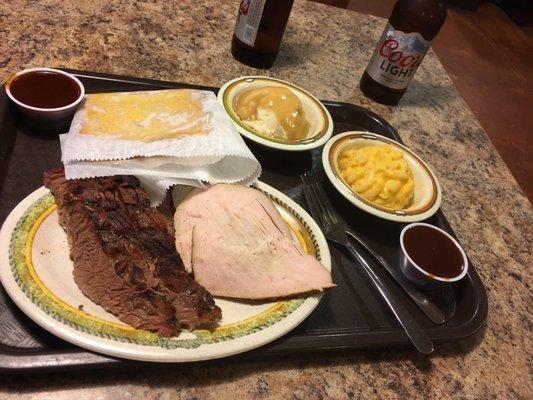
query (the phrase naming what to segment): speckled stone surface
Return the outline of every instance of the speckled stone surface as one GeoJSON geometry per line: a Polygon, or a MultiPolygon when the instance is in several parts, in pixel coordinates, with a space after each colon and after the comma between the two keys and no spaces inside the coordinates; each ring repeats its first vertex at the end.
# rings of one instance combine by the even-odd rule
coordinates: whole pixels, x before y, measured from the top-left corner
{"type": "MultiPolygon", "coordinates": [[[[297,1],[291,16],[280,55],[274,67],[265,74],[295,82],[321,98],[361,104],[380,114],[399,130],[404,141],[434,167],[444,190],[443,209],[486,285],[489,301],[488,326],[483,332],[463,342],[438,346],[436,354],[428,359],[410,350],[387,350],[283,357],[235,362],[222,360],[208,365],[182,366],[169,365],[112,372],[99,371],[56,374],[31,377],[0,377],[0,399],[195,399],[276,398],[291,399],[384,398],[531,399],[532,354],[531,275],[532,208],[463,100],[458,94],[434,53],[430,51],[399,108],[391,108],[375,104],[360,93],[358,81],[384,25],[384,20],[308,2],[297,1]]],[[[11,73],[30,66],[54,66],[217,86],[234,77],[259,72],[240,64],[232,58],[229,48],[238,2],[209,0],[187,1],[127,1],[123,0],[79,2],[73,0],[22,1],[9,0],[0,2],[0,79],[4,79],[11,73]]]]}

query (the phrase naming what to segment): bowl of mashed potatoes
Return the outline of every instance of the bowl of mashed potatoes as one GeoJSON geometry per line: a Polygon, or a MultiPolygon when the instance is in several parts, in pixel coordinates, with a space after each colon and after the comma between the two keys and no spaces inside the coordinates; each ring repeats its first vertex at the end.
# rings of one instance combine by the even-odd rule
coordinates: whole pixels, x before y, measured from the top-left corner
{"type": "Polygon", "coordinates": [[[333,129],[332,117],[322,103],[305,90],[288,82],[268,77],[254,76],[248,76],[235,79],[225,84],[219,92],[218,97],[219,101],[231,119],[239,133],[251,140],[262,145],[280,150],[295,151],[305,151],[323,145],[331,136],[333,129]]]}
{"type": "Polygon", "coordinates": [[[334,186],[346,199],[359,208],[371,214],[388,220],[400,222],[415,222],[428,218],[436,212],[440,206],[442,199],[441,189],[436,177],[424,161],[408,148],[386,137],[372,133],[354,131],[336,135],[328,141],[323,150],[322,160],[326,174],[334,186]]]}

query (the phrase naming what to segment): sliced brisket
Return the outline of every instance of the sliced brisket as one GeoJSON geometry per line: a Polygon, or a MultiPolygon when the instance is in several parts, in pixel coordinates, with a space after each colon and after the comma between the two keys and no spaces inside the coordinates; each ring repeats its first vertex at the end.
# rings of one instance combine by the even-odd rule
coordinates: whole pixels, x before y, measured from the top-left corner
{"type": "Polygon", "coordinates": [[[81,290],[86,296],[123,321],[135,327],[157,332],[165,336],[176,335],[182,327],[191,328],[213,325],[221,318],[221,311],[215,304],[209,292],[195,281],[184,268],[183,263],[175,248],[173,230],[168,220],[158,211],[150,206],[147,193],[139,187],[138,179],[130,176],[105,177],[79,180],[65,180],[64,169],[55,169],[44,173],[43,182],[52,192],[57,202],[61,224],[67,232],[70,248],[70,254],[74,264],[74,279],[81,290]]]}

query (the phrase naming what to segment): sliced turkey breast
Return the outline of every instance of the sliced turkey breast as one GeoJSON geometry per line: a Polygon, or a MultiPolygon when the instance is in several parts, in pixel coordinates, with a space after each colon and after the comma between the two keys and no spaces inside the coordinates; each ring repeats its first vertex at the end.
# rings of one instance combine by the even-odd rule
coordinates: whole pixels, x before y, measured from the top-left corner
{"type": "Polygon", "coordinates": [[[219,184],[206,189],[195,189],[176,207],[174,222],[176,233],[176,246],[187,271],[192,272],[191,263],[192,229],[195,225],[204,223],[212,218],[223,220],[227,219],[230,211],[240,210],[252,214],[259,208],[265,208],[266,214],[258,214],[263,218],[272,219],[276,227],[288,238],[292,237],[290,230],[269,198],[256,189],[235,185],[219,184]]]}
{"type": "Polygon", "coordinates": [[[192,192],[176,209],[175,220],[177,248],[183,259],[186,268],[192,268],[196,280],[216,296],[246,299],[260,299],[282,297],[321,290],[334,286],[329,271],[314,258],[304,253],[299,244],[293,237],[289,228],[269,198],[256,189],[233,185],[219,184],[206,190],[198,189],[192,192]]]}

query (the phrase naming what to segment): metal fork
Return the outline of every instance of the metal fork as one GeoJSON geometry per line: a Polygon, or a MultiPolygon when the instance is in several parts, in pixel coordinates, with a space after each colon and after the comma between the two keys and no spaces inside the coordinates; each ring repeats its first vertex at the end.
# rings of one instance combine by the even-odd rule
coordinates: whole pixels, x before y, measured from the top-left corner
{"type": "Polygon", "coordinates": [[[308,172],[300,176],[303,183],[303,190],[312,215],[320,226],[328,240],[342,247],[350,253],[359,263],[363,268],[403,328],[417,350],[424,354],[429,354],[433,352],[434,348],[432,341],[415,320],[409,312],[385,283],[373,270],[365,259],[355,247],[349,241],[346,231],[347,227],[344,222],[339,219],[322,189],[318,184],[316,178],[312,173],[308,172]]]}

